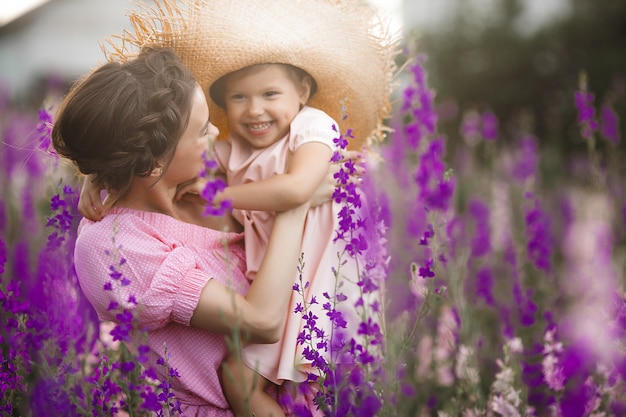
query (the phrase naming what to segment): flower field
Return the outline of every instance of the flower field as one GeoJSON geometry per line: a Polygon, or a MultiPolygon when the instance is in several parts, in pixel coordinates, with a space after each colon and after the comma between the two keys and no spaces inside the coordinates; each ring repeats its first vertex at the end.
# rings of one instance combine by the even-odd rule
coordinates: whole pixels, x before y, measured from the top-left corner
{"type": "MultiPolygon", "coordinates": [[[[324,347],[343,359],[327,363],[312,350],[304,350],[318,367],[318,406],[328,416],[625,416],[626,408],[626,175],[616,102],[625,99],[623,91],[589,92],[584,75],[571,89],[571,104],[578,112],[578,126],[567,140],[587,143],[588,153],[564,158],[542,147],[541,140],[523,120],[507,130],[494,112],[460,108],[461,130],[452,138],[441,134],[436,94],[429,86],[423,57],[418,57],[401,73],[401,84],[387,139],[369,153],[369,164],[358,194],[348,175],[354,168],[349,162],[338,176],[337,202],[343,205],[337,237],[347,242],[345,257],[358,258],[363,266],[358,280],[362,297],[354,308],[359,313],[358,340],[331,341],[324,347]]],[[[110,306],[118,312],[118,324],[100,323],[79,288],[72,267],[73,244],[79,219],[76,209],[80,179],[48,149],[53,106],[45,103],[36,115],[15,108],[5,94],[0,97],[0,304],[0,416],[42,416],[179,415],[178,404],[170,392],[171,380],[180,376],[163,361],[171,379],[159,380],[153,369],[145,368],[142,344],[131,348],[130,335],[142,331],[133,327],[133,309],[110,306]]],[[[111,285],[125,285],[120,261],[112,254],[111,285]]],[[[338,329],[342,328],[339,299],[332,299],[327,309],[338,329]]]]}

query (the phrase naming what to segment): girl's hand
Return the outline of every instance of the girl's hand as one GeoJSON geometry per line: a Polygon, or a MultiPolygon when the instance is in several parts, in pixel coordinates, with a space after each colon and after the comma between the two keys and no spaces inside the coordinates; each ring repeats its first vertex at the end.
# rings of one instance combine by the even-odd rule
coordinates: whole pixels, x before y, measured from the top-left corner
{"type": "Polygon", "coordinates": [[[334,176],[341,169],[344,162],[351,160],[355,162],[356,168],[356,172],[350,176],[353,181],[360,181],[361,178],[365,171],[364,167],[360,164],[361,158],[361,153],[357,151],[347,151],[347,150],[342,153],[343,157],[340,161],[330,164],[327,174],[324,180],[316,190],[310,202],[311,207],[316,207],[331,201],[334,192],[338,184],[334,176]]]}
{"type": "Polygon", "coordinates": [[[102,202],[101,193],[102,190],[95,186],[92,181],[92,177],[89,175],[84,178],[78,204],[78,210],[81,215],[92,221],[100,221],[111,207],[102,202]]]}
{"type": "Polygon", "coordinates": [[[201,197],[201,193],[206,185],[208,180],[205,178],[198,177],[186,182],[178,185],[175,197],[175,201],[184,200],[191,203],[195,203],[203,205],[207,204],[206,200],[201,197]]]}

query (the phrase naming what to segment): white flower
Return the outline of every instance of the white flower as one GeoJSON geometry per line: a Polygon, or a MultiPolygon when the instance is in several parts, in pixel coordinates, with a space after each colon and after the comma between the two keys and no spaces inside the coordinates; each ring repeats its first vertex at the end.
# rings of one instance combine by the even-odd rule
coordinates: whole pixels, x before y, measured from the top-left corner
{"type": "Polygon", "coordinates": [[[494,412],[498,413],[504,417],[521,417],[517,409],[512,405],[505,399],[498,395],[492,398],[489,404],[489,408],[494,412]]]}
{"type": "Polygon", "coordinates": [[[473,349],[464,345],[461,345],[458,352],[456,364],[455,371],[457,378],[466,380],[473,384],[477,384],[480,380],[478,372],[476,368],[471,365],[471,361],[473,354],[473,349]]]}
{"type": "Polygon", "coordinates": [[[522,353],[523,351],[523,345],[521,340],[518,336],[514,338],[509,340],[507,343],[511,353],[522,353]]]}

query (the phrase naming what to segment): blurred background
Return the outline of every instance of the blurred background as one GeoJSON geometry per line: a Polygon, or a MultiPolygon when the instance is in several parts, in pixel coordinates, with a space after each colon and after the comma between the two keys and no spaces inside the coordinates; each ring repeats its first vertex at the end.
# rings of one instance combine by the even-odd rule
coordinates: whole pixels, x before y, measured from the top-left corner
{"type": "MultiPolygon", "coordinates": [[[[598,103],[605,99],[613,100],[618,114],[623,114],[624,74],[626,70],[626,0],[376,0],[377,4],[390,16],[394,29],[403,33],[408,49],[426,54],[430,86],[437,92],[441,121],[440,128],[450,136],[457,135],[463,110],[493,111],[501,121],[501,129],[517,131],[522,123],[537,136],[542,144],[562,152],[576,151],[585,144],[570,139],[577,128],[572,100],[581,71],[585,71],[598,103]]],[[[130,0],[0,0],[0,89],[16,108],[37,109],[50,91],[64,90],[69,83],[104,60],[99,43],[109,35],[120,32],[127,27],[127,13],[134,6],[130,0]]]]}

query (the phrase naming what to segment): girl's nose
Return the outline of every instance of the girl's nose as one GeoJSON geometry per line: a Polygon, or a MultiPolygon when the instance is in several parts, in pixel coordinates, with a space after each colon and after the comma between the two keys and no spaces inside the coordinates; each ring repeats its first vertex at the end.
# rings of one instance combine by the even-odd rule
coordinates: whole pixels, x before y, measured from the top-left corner
{"type": "Polygon", "coordinates": [[[263,112],[263,108],[261,103],[260,100],[252,98],[249,102],[248,108],[247,110],[249,115],[254,117],[257,116],[261,115],[263,112]]]}

